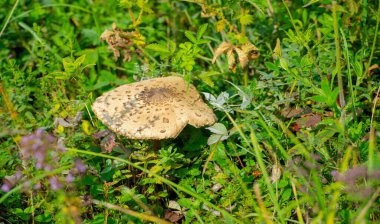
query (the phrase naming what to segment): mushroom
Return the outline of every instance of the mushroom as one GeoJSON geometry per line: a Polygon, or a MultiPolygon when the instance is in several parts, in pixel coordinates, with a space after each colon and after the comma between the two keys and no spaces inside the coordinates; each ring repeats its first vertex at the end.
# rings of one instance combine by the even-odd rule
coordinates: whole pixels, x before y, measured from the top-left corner
{"type": "Polygon", "coordinates": [[[116,133],[123,135],[131,139],[145,139],[158,140],[177,137],[187,124],[197,127],[208,126],[214,124],[217,119],[214,113],[204,102],[194,86],[186,82],[183,78],[174,76],[155,78],[134,83],[120,86],[115,89],[105,93],[96,99],[92,106],[92,108],[97,117],[110,129],[116,133]]]}

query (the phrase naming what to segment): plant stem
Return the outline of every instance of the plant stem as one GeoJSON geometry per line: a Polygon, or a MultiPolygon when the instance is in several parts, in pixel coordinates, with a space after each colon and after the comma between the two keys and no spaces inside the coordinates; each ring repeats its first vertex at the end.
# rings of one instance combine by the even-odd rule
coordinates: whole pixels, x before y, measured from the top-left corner
{"type": "Polygon", "coordinates": [[[355,121],[357,121],[355,104],[356,100],[356,96],[353,89],[352,80],[351,68],[349,54],[347,42],[343,31],[344,30],[340,29],[341,34],[342,34],[345,51],[346,62],[347,66],[348,78],[350,92],[351,98],[352,110],[353,116],[355,121]]]}
{"type": "Polygon", "coordinates": [[[340,45],[339,36],[338,22],[337,15],[337,5],[336,1],[333,1],[332,7],[333,17],[334,34],[336,49],[336,69],[338,78],[339,98],[340,106],[342,109],[345,105],[344,93],[342,76],[341,71],[341,65],[340,61],[341,55],[340,45]]]}
{"type": "Polygon", "coordinates": [[[369,67],[371,66],[371,62],[373,57],[373,52],[374,54],[375,47],[377,40],[378,29],[380,21],[380,1],[378,4],[378,9],[376,17],[377,22],[376,23],[375,33],[372,45],[370,57],[368,63],[366,67],[366,71],[368,72],[367,75],[368,77],[370,74],[369,67]]]}
{"type": "Polygon", "coordinates": [[[17,1],[15,2],[13,7],[10,13],[9,14],[9,15],[3,26],[2,30],[0,32],[0,37],[1,37],[5,30],[10,20],[10,19],[12,16],[14,12],[14,11],[16,8],[19,2],[19,0],[15,0],[17,1]]]}

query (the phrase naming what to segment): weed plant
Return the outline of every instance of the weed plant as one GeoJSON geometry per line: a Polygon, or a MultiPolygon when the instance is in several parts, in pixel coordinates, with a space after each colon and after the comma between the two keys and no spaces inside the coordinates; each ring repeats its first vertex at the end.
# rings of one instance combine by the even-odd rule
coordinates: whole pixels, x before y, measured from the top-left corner
{"type": "Polygon", "coordinates": [[[380,223],[380,110],[379,34],[380,2],[365,0],[310,1],[218,0],[149,1],[145,0],[79,1],[52,0],[46,1],[5,0],[0,2],[0,177],[0,221],[6,223],[380,223]],[[97,96],[120,85],[145,79],[173,74],[180,75],[197,87],[218,117],[218,123],[205,129],[186,128],[178,138],[163,141],[160,148],[154,152],[151,142],[127,139],[109,131],[92,113],[91,104],[97,96]]]}

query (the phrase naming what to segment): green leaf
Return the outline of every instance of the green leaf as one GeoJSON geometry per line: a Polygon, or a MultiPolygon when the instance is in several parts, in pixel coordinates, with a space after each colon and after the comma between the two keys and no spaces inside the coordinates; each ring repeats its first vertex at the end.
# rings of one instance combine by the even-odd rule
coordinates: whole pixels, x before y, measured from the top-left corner
{"type": "Polygon", "coordinates": [[[176,43],[174,41],[170,40],[168,40],[170,53],[173,54],[176,50],[176,43]]]}
{"type": "Polygon", "coordinates": [[[323,93],[327,95],[327,96],[330,95],[331,91],[330,87],[329,86],[328,80],[325,78],[324,78],[321,83],[321,86],[323,93]]]}
{"type": "Polygon", "coordinates": [[[196,44],[198,42],[194,35],[189,31],[185,31],[185,33],[184,33],[187,38],[193,43],[196,44]]]}
{"type": "Polygon", "coordinates": [[[160,44],[154,43],[152,44],[150,44],[146,46],[146,49],[148,49],[158,52],[167,53],[171,53],[167,48],[166,46],[160,44]]]}
{"type": "Polygon", "coordinates": [[[79,57],[75,60],[74,65],[76,68],[80,67],[84,62],[86,58],[86,55],[85,54],[79,57]]]}
{"type": "Polygon", "coordinates": [[[327,100],[326,96],[320,95],[316,95],[318,96],[313,96],[310,98],[314,101],[322,103],[327,103],[326,100],[327,100]]]}
{"type": "Polygon", "coordinates": [[[210,40],[202,39],[200,40],[199,40],[197,44],[206,44],[212,42],[210,40]]]}
{"type": "Polygon", "coordinates": [[[278,68],[275,64],[270,62],[266,62],[265,64],[268,69],[270,70],[277,71],[278,69],[278,68]]]}
{"type": "Polygon", "coordinates": [[[198,76],[203,82],[212,87],[214,86],[214,82],[212,81],[210,77],[212,76],[219,75],[220,73],[216,71],[207,71],[209,72],[204,72],[202,73],[198,76]]]}
{"type": "Polygon", "coordinates": [[[248,25],[253,23],[254,19],[254,17],[253,16],[249,14],[245,14],[245,15],[240,16],[240,23],[243,25],[248,25]]]}
{"type": "Polygon", "coordinates": [[[292,194],[292,190],[290,188],[286,188],[281,194],[281,200],[285,202],[289,200],[292,194]]]}
{"type": "Polygon", "coordinates": [[[207,128],[209,130],[213,133],[216,134],[223,135],[227,135],[228,133],[228,131],[226,127],[221,123],[215,123],[215,124],[207,128]]]}
{"type": "Polygon", "coordinates": [[[206,30],[208,26],[208,24],[204,24],[200,26],[198,31],[197,34],[197,40],[199,41],[203,35],[206,30]]]}
{"type": "Polygon", "coordinates": [[[182,198],[177,201],[180,206],[187,208],[192,208],[193,206],[192,207],[193,203],[192,200],[191,200],[187,198],[182,198]]]}
{"type": "Polygon", "coordinates": [[[288,69],[288,64],[286,60],[287,59],[281,58],[280,59],[280,65],[283,69],[287,71],[288,69]]]}

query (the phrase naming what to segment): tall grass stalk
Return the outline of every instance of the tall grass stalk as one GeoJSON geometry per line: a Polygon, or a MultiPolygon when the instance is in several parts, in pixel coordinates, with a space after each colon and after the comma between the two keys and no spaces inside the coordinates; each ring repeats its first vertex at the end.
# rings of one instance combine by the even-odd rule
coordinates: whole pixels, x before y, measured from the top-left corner
{"type": "Polygon", "coordinates": [[[337,2],[333,0],[332,4],[333,22],[334,31],[334,35],[336,51],[336,71],[338,80],[339,96],[339,101],[342,109],[345,105],[343,82],[341,70],[341,53],[340,44],[339,31],[339,27],[337,15],[337,2]]]}
{"type": "Polygon", "coordinates": [[[252,127],[250,125],[250,137],[252,142],[255,155],[256,158],[263,176],[265,184],[266,184],[269,194],[270,197],[274,206],[274,208],[277,213],[279,217],[279,221],[282,223],[285,223],[285,218],[284,220],[283,215],[279,204],[272,184],[270,180],[269,175],[266,169],[266,167],[264,163],[263,156],[261,153],[262,150],[257,140],[256,135],[252,127]]]}
{"type": "Polygon", "coordinates": [[[370,72],[368,68],[372,65],[371,64],[373,56],[374,51],[376,46],[378,31],[380,20],[380,1],[378,1],[378,10],[376,16],[376,26],[375,30],[374,37],[372,45],[370,57],[368,63],[366,67],[366,71],[368,76],[370,75],[369,72],[370,72]]]}
{"type": "Polygon", "coordinates": [[[352,75],[351,72],[351,66],[349,54],[347,42],[345,35],[342,29],[340,29],[340,32],[342,36],[344,45],[346,62],[347,66],[348,82],[350,94],[352,110],[353,116],[355,121],[357,121],[356,110],[355,104],[356,100],[356,96],[353,89],[352,75]]]}
{"type": "Polygon", "coordinates": [[[12,16],[16,8],[19,3],[19,0],[15,0],[17,1],[15,2],[13,7],[8,16],[6,21],[5,22],[1,31],[0,32],[0,37],[2,36],[8,24],[9,23],[12,16]]]}

